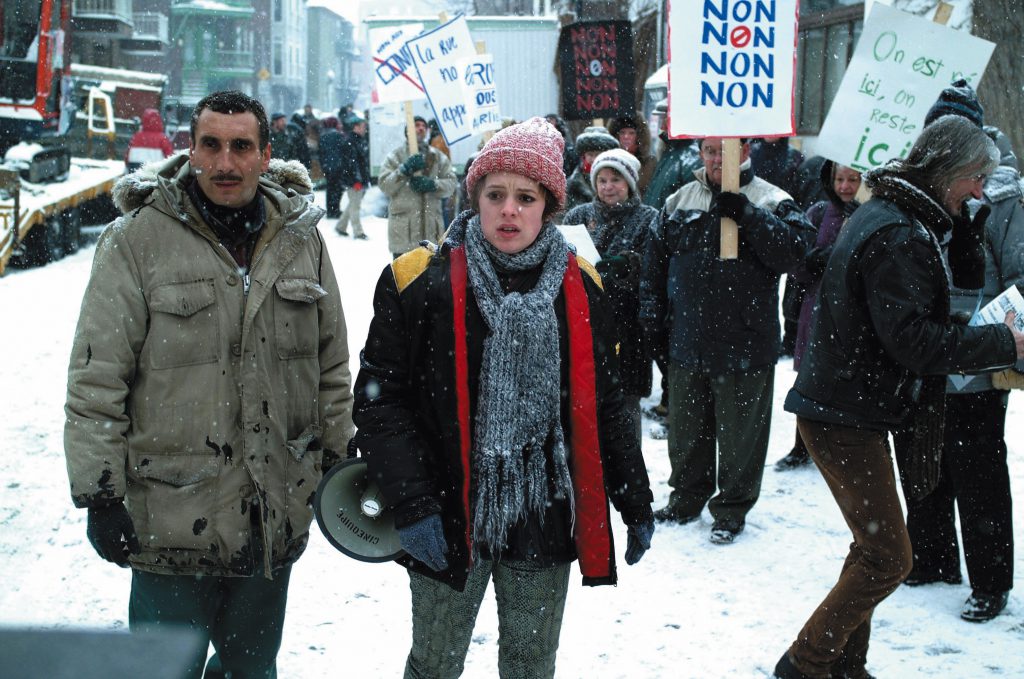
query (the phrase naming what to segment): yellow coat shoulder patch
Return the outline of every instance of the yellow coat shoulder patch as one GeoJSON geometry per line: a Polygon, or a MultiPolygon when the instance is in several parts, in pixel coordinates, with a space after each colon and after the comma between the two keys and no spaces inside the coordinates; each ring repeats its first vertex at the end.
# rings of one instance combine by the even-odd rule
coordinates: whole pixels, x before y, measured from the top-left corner
{"type": "Polygon", "coordinates": [[[424,272],[434,254],[434,250],[425,246],[416,248],[405,253],[394,260],[391,265],[399,294],[424,272]]]}
{"type": "Polygon", "coordinates": [[[603,290],[603,283],[600,275],[592,264],[581,256],[577,255],[576,259],[580,269],[588,274],[591,279],[603,290]]]}

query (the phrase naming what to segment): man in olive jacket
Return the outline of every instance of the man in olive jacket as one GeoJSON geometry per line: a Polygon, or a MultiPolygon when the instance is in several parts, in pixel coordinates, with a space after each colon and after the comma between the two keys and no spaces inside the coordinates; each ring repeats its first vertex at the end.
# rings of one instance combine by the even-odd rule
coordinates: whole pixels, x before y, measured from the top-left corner
{"type": "Polygon", "coordinates": [[[418,142],[418,153],[410,155],[404,144],[389,155],[381,167],[378,181],[381,191],[389,197],[388,216],[388,240],[390,252],[396,257],[416,247],[424,240],[439,243],[442,235],[447,228],[442,215],[442,201],[454,193],[459,182],[448,157],[427,143],[428,125],[422,117],[416,116],[415,125],[418,142]]]}
{"type": "MultiPolygon", "coordinates": [[[[309,202],[309,176],[297,162],[270,161],[269,126],[261,104],[239,92],[216,92],[198,103],[191,119],[191,151],[123,178],[114,191],[122,216],[106,228],[99,242],[70,357],[65,434],[66,459],[74,505],[88,509],[88,538],[101,557],[133,570],[128,622],[133,631],[170,626],[189,626],[217,651],[209,666],[234,676],[273,677],[282,630],[290,567],[306,548],[313,499],[321,474],[350,440],[352,395],[346,329],[337,280],[316,224],[324,213],[309,202]]],[[[191,676],[200,677],[207,655],[206,643],[192,660],[191,676]]]]}

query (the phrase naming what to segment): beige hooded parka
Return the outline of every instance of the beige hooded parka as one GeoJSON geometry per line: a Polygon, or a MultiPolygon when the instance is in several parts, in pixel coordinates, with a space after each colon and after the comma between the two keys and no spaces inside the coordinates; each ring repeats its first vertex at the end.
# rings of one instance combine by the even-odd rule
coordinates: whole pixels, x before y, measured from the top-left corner
{"type": "Polygon", "coordinates": [[[106,228],[99,240],[70,358],[65,434],[66,459],[74,505],[85,508],[124,499],[143,550],[130,558],[132,568],[168,574],[250,575],[257,571],[253,547],[262,541],[264,574],[295,561],[305,548],[325,449],[341,453],[352,435],[352,397],[345,321],[336,276],[316,225],[324,212],[309,202],[310,181],[304,168],[295,162],[273,161],[257,187],[267,212],[248,271],[243,273],[184,193],[191,170],[186,155],[177,155],[123,178],[115,189],[115,201],[123,215],[106,228]]]}

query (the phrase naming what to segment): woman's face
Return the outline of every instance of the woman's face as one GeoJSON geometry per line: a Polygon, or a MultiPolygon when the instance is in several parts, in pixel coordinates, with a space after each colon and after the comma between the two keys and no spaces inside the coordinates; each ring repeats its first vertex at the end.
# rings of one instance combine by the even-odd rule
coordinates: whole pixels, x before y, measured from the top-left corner
{"type": "Polygon", "coordinates": [[[480,181],[483,185],[478,198],[480,221],[485,239],[498,250],[507,254],[515,254],[529,247],[536,239],[544,223],[545,193],[540,183],[520,175],[504,172],[490,173],[480,181]]]}
{"type": "Polygon", "coordinates": [[[612,168],[606,167],[602,167],[598,172],[595,178],[596,184],[596,189],[599,200],[606,205],[611,206],[617,205],[626,201],[629,196],[629,185],[621,174],[612,168]]]}
{"type": "Polygon", "coordinates": [[[853,200],[861,184],[861,173],[856,170],[842,165],[838,165],[834,175],[833,188],[842,201],[842,202],[847,203],[853,200]]]}

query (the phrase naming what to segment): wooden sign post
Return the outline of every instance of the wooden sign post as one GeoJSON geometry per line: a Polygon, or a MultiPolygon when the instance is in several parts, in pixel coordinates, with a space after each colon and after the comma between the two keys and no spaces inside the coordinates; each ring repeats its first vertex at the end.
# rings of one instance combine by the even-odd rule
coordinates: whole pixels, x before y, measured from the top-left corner
{"type": "MultiPolygon", "coordinates": [[[[741,148],[740,139],[730,138],[722,140],[722,171],[721,190],[738,194],[740,187],[739,183],[741,148]]],[[[738,255],[738,225],[733,219],[726,217],[721,217],[720,248],[720,259],[736,259],[738,255]]]]}
{"type": "Polygon", "coordinates": [[[406,134],[409,154],[412,155],[418,153],[418,139],[416,133],[413,109],[413,105],[411,101],[404,101],[404,107],[406,122],[406,134]]]}

